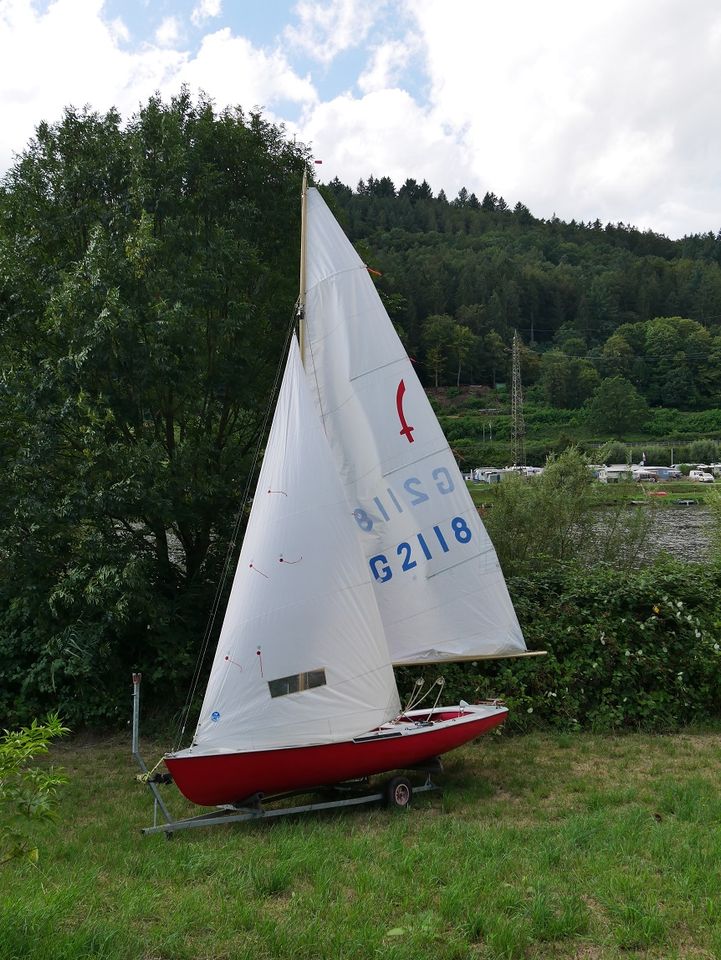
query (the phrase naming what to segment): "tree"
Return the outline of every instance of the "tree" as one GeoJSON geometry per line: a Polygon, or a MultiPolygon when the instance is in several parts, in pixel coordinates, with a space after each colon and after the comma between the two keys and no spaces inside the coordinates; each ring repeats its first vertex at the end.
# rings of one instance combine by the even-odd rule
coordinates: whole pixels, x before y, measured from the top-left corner
{"type": "Polygon", "coordinates": [[[709,464],[717,461],[719,457],[719,445],[718,441],[707,439],[702,439],[691,442],[690,446],[689,455],[692,462],[709,464]]]}
{"type": "Polygon", "coordinates": [[[606,465],[619,464],[630,462],[630,448],[626,445],[615,440],[609,440],[600,447],[595,455],[598,462],[606,465]]]}
{"type": "Polygon", "coordinates": [[[632,347],[624,337],[617,333],[609,337],[602,348],[602,364],[604,372],[609,376],[620,375],[628,379],[632,374],[634,363],[634,357],[632,347]]]}
{"type": "Polygon", "coordinates": [[[392,198],[396,196],[396,192],[394,184],[390,177],[384,176],[379,179],[375,184],[374,195],[378,197],[392,198]]]}
{"type": "Polygon", "coordinates": [[[461,207],[466,207],[468,203],[469,196],[467,188],[464,186],[460,188],[456,198],[452,202],[453,206],[461,207]]]}
{"type": "Polygon", "coordinates": [[[32,830],[36,823],[54,818],[57,795],[57,788],[67,781],[63,774],[50,768],[40,768],[31,764],[37,757],[47,753],[52,740],[68,732],[54,713],[43,722],[33,721],[31,725],[15,731],[6,731],[0,738],[0,866],[20,858],[26,858],[33,862],[38,860],[38,851],[32,836],[32,830]]]}
{"type": "Polygon", "coordinates": [[[454,356],[457,362],[457,373],[456,386],[460,387],[461,368],[463,363],[465,363],[477,343],[477,339],[468,327],[456,324],[452,334],[450,349],[452,356],[454,356]]]}
{"type": "Polygon", "coordinates": [[[337,176],[326,186],[337,198],[346,200],[352,196],[352,189],[342,183],[337,176]]]}
{"type": "Polygon", "coordinates": [[[117,114],[67,111],[59,123],[42,127],[8,175],[0,199],[0,273],[4,308],[0,316],[0,435],[7,496],[0,502],[0,649],[4,675],[0,712],[36,715],[49,696],[72,722],[106,717],[122,707],[122,676],[141,658],[154,664],[157,684],[167,699],[185,688],[225,554],[297,294],[297,247],[287,239],[299,235],[299,186],[307,155],[259,115],[235,110],[218,113],[203,98],[195,104],[185,90],[167,105],[155,96],[124,126],[117,114]]]}
{"type": "Polygon", "coordinates": [[[422,336],[426,351],[427,366],[433,371],[434,385],[438,388],[441,372],[447,363],[452,343],[454,339],[456,324],[449,315],[431,315],[425,321],[422,328],[422,336]]]}
{"type": "Polygon", "coordinates": [[[492,212],[497,209],[498,199],[494,193],[488,190],[481,201],[481,209],[488,212],[492,212]]]}
{"type": "Polygon", "coordinates": [[[513,209],[513,213],[519,222],[525,225],[531,224],[534,219],[528,207],[519,201],[516,204],[513,209]]]}
{"type": "Polygon", "coordinates": [[[487,362],[490,368],[490,383],[495,388],[497,384],[499,372],[504,375],[509,363],[509,350],[498,333],[492,330],[483,338],[484,352],[487,362]]]}
{"type": "Polygon", "coordinates": [[[420,185],[418,189],[418,199],[425,200],[433,200],[433,193],[431,188],[427,181],[424,179],[420,185]]]}
{"type": "Polygon", "coordinates": [[[539,381],[548,402],[553,406],[573,409],[581,407],[599,385],[600,378],[591,362],[571,356],[557,350],[550,350],[541,357],[541,372],[539,381]]]}
{"type": "Polygon", "coordinates": [[[622,436],[630,430],[641,428],[648,416],[648,408],[645,401],[625,378],[619,376],[604,379],[599,385],[585,408],[585,420],[591,428],[602,432],[622,436]]]}
{"type": "Polygon", "coordinates": [[[420,200],[429,199],[433,196],[429,186],[425,180],[419,185],[415,179],[408,178],[398,192],[399,197],[405,197],[413,204],[420,200]]]}

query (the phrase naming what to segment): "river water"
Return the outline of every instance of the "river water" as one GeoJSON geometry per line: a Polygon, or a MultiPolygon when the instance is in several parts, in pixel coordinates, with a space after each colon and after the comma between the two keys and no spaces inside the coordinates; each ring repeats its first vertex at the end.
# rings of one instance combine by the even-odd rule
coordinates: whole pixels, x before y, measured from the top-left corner
{"type": "Polygon", "coordinates": [[[642,551],[644,559],[651,560],[662,551],[666,551],[673,556],[689,562],[705,562],[711,558],[714,522],[710,509],[699,505],[684,506],[670,505],[662,508],[649,508],[649,526],[642,551]]]}

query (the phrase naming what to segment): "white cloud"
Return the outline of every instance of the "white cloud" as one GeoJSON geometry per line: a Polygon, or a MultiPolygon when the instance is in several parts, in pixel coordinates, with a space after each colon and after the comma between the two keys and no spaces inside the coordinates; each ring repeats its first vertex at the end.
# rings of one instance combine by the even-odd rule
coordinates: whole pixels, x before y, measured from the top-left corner
{"type": "Polygon", "coordinates": [[[358,80],[358,85],[363,93],[368,93],[394,86],[398,80],[402,72],[408,65],[418,46],[417,39],[409,35],[401,40],[393,40],[385,42],[373,48],[370,62],[358,80]]]}
{"type": "Polygon", "coordinates": [[[114,105],[128,113],[173,75],[183,60],[183,54],[151,48],[132,54],[119,49],[117,23],[108,26],[101,18],[102,0],[55,0],[44,13],[38,13],[29,0],[10,0],[0,7],[0,103],[4,122],[0,128],[0,170],[6,167],[13,151],[21,150],[41,120],[53,121],[60,118],[63,108],[70,104],[80,107],[88,103],[100,111],[114,105]]]}
{"type": "MultiPolygon", "coordinates": [[[[291,127],[324,161],[323,174],[352,184],[362,177],[390,175],[399,186],[408,177],[424,179],[453,196],[463,184],[481,196],[487,190],[526,203],[537,216],[628,222],[677,235],[721,227],[721,186],[717,172],[721,146],[721,120],[716,102],[721,83],[721,15],[716,0],[696,0],[681,6],[677,0],[548,0],[508,0],[504,3],[473,0],[361,0],[301,0],[294,9],[295,23],[284,32],[286,48],[257,47],[227,27],[202,36],[196,53],[183,49],[182,23],[172,15],[163,21],[153,42],[139,45],[121,18],[106,22],[104,0],[52,0],[44,10],[32,0],[0,0],[0,171],[8,165],[12,150],[21,150],[40,119],[57,120],[67,104],[104,110],[114,105],[127,117],[156,90],[173,95],[184,81],[207,92],[220,105],[264,106],[274,120],[292,103],[303,119],[291,127]],[[320,63],[322,83],[341,76],[336,89],[361,92],[319,99],[313,78],[299,71],[292,58],[306,54],[320,63]],[[361,51],[366,63],[359,75],[347,72],[361,51]],[[424,92],[422,100],[402,88],[406,81],[424,92]]],[[[193,23],[220,14],[220,0],[194,0],[193,23]]]]}
{"type": "Polygon", "coordinates": [[[279,102],[288,101],[306,106],[312,105],[317,99],[311,79],[301,77],[292,70],[282,53],[278,51],[268,53],[256,48],[245,38],[233,35],[228,27],[205,36],[196,57],[186,63],[174,78],[174,82],[186,82],[195,88],[201,88],[221,104],[240,104],[247,108],[258,106],[270,108],[279,102]]]}
{"type": "Polygon", "coordinates": [[[331,0],[325,3],[314,0],[299,0],[294,9],[299,22],[297,26],[288,26],[285,31],[285,38],[291,45],[300,49],[322,64],[329,64],[339,53],[363,43],[373,24],[387,5],[387,0],[376,0],[375,4],[364,0],[331,0]]]}
{"type": "MultiPolygon", "coordinates": [[[[311,81],[296,74],[280,52],[264,52],[226,29],[204,37],[197,55],[157,44],[148,44],[136,49],[126,48],[127,34],[116,20],[109,24],[103,20],[103,0],[54,0],[45,12],[39,12],[30,0],[0,0],[0,105],[4,122],[0,127],[0,173],[9,166],[13,152],[21,152],[41,120],[53,122],[61,118],[64,107],[71,104],[79,108],[86,104],[101,112],[115,105],[125,117],[130,115],[157,89],[167,96],[177,93],[182,82],[188,82],[193,90],[204,89],[222,107],[230,103],[250,108],[256,105],[271,107],[287,100],[310,108],[317,98],[311,81]]],[[[160,38],[170,43],[171,30],[160,38]]]]}
{"type": "Polygon", "coordinates": [[[582,219],[620,220],[677,234],[687,229],[718,229],[721,214],[712,156],[721,150],[721,129],[717,120],[717,92],[721,85],[721,60],[718,56],[719,16],[714,0],[698,0],[681,8],[674,0],[638,0],[630,6],[622,0],[580,4],[573,0],[554,0],[546,4],[523,0],[499,4],[448,0],[441,6],[432,0],[409,0],[407,7],[423,40],[430,90],[429,111],[446,119],[472,164],[474,181],[466,185],[480,194],[487,189],[527,204],[537,215],[582,219]],[[681,183],[697,182],[699,176],[706,189],[688,192],[681,203],[681,183]],[[658,223],[648,213],[663,210],[658,223]]]}
{"type": "Polygon", "coordinates": [[[167,48],[176,46],[180,41],[182,33],[180,21],[175,16],[170,16],[163,19],[155,32],[155,41],[160,47],[167,48]]]}
{"type": "Polygon", "coordinates": [[[220,16],[222,7],[222,0],[201,0],[192,11],[191,16],[191,21],[195,26],[199,26],[208,20],[220,16]]]}
{"type": "Polygon", "coordinates": [[[108,25],[111,36],[115,41],[127,43],[130,39],[130,31],[122,19],[118,17],[111,21],[108,25]]]}
{"type": "Polygon", "coordinates": [[[423,109],[404,90],[387,89],[369,94],[359,99],[344,95],[326,103],[319,103],[299,126],[299,134],[302,140],[312,145],[314,156],[323,161],[321,173],[323,180],[329,180],[336,176],[352,186],[369,175],[390,176],[398,188],[410,176],[418,180],[427,179],[436,190],[449,181],[449,172],[460,183],[469,179],[471,169],[463,147],[445,132],[439,119],[423,109]]]}

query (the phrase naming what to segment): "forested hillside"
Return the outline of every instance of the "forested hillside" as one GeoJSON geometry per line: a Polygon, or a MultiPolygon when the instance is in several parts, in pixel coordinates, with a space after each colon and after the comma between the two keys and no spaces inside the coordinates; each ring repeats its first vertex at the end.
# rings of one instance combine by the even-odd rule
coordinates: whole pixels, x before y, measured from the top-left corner
{"type": "Polygon", "coordinates": [[[489,192],[481,200],[464,189],[450,203],[442,191],[434,197],[428,184],[409,180],[397,190],[389,178],[368,178],[352,190],[335,179],[326,189],[350,235],[367,257],[369,266],[383,273],[377,284],[426,384],[478,383],[492,385],[507,378],[510,343],[516,328],[525,343],[524,384],[540,383],[546,401],[557,407],[580,407],[605,377],[624,376],[650,404],[687,409],[716,405],[721,378],[721,232],[675,241],[622,224],[581,223],[539,220],[520,202],[511,210],[502,199],[489,192]]]}

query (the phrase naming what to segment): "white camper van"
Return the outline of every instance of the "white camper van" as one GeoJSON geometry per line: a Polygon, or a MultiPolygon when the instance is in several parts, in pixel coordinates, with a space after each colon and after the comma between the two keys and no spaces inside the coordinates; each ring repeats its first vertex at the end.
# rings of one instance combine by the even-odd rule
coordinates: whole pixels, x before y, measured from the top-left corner
{"type": "Polygon", "coordinates": [[[700,470],[691,470],[689,474],[689,479],[693,481],[707,483],[713,483],[714,479],[713,474],[704,470],[700,470]]]}

